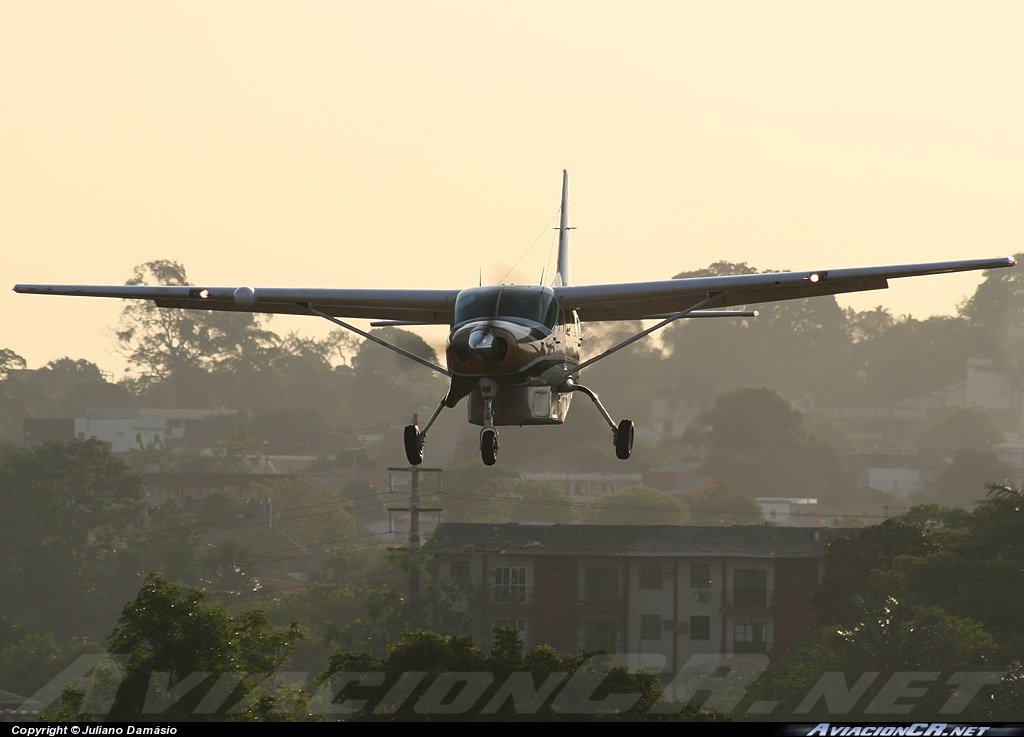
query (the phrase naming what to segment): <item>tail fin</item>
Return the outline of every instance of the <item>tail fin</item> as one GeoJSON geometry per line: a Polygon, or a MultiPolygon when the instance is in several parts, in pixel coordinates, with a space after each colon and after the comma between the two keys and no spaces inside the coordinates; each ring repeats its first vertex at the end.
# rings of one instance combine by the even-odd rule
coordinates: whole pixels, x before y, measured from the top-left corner
{"type": "Polygon", "coordinates": [[[554,282],[555,286],[564,286],[569,284],[569,262],[568,231],[572,229],[568,224],[568,177],[567,170],[563,170],[563,174],[561,198],[559,234],[557,260],[557,268],[554,282]]]}

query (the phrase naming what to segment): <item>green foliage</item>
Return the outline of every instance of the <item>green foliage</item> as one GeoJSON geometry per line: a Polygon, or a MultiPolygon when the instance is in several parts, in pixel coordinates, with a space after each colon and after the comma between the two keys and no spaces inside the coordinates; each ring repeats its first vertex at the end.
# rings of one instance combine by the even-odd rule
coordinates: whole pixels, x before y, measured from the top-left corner
{"type": "MultiPolygon", "coordinates": [[[[243,356],[258,357],[271,335],[260,328],[259,322],[266,318],[255,313],[244,313],[163,309],[148,301],[129,301],[123,309],[116,334],[118,344],[131,365],[139,369],[142,386],[151,388],[162,382],[165,392],[177,393],[181,399],[186,380],[212,368],[222,361],[245,360],[243,356]]],[[[172,261],[156,260],[137,266],[126,285],[154,284],[172,286],[190,285],[183,265],[172,261]]]]}
{"type": "Polygon", "coordinates": [[[994,453],[970,451],[962,451],[954,454],[950,463],[942,470],[934,481],[914,494],[914,500],[919,503],[930,503],[950,507],[972,508],[983,500],[986,486],[993,483],[1007,483],[1017,471],[1007,464],[1000,461],[994,453]]]}
{"type": "Polygon", "coordinates": [[[812,595],[811,602],[819,622],[852,626],[861,615],[864,601],[882,602],[892,592],[872,578],[873,571],[891,570],[896,559],[902,556],[923,556],[934,548],[934,543],[929,539],[925,525],[911,523],[902,518],[894,518],[861,530],[857,534],[835,540],[830,544],[823,561],[824,577],[812,595]]]}
{"type": "Polygon", "coordinates": [[[406,631],[401,640],[390,645],[384,658],[335,650],[328,658],[328,668],[318,677],[319,692],[330,697],[335,708],[345,712],[349,721],[669,721],[714,720],[718,717],[681,704],[653,712],[652,708],[661,698],[657,675],[645,672],[631,672],[603,654],[565,655],[545,646],[525,653],[516,632],[496,629],[493,646],[488,653],[475,646],[471,638],[420,631],[406,631]],[[369,689],[359,685],[363,673],[377,688],[369,689]]]}
{"type": "Polygon", "coordinates": [[[630,486],[613,493],[602,496],[594,505],[588,516],[588,521],[597,524],[632,524],[636,525],[669,524],[688,524],[693,521],[686,503],[675,496],[661,490],[642,486],[630,486]]]}
{"type": "Polygon", "coordinates": [[[109,653],[127,656],[123,677],[108,718],[114,720],[158,718],[183,721],[224,715],[242,697],[253,692],[259,683],[283,666],[296,644],[304,635],[294,622],[285,630],[273,631],[264,610],[248,610],[233,616],[221,608],[207,605],[202,591],[182,591],[159,574],[150,575],[134,600],[125,605],[118,625],[109,637],[109,653]],[[210,694],[219,677],[227,672],[237,674],[239,678],[234,689],[223,696],[218,707],[212,710],[198,709],[203,698],[210,694]],[[197,674],[205,674],[198,683],[178,698],[183,683],[193,684],[197,674]],[[164,681],[152,679],[161,673],[164,681]]]}
{"type": "MultiPolygon", "coordinates": [[[[933,673],[935,682],[907,715],[923,717],[934,714],[952,697],[957,673],[1008,671],[1001,681],[971,702],[969,713],[982,718],[1013,718],[1020,715],[1020,656],[1024,648],[1024,628],[1018,614],[1024,602],[1024,582],[1020,575],[1024,561],[1024,495],[1014,486],[992,485],[987,496],[970,512],[931,505],[915,507],[905,514],[832,543],[824,559],[825,576],[812,597],[820,629],[790,650],[768,672],[757,698],[781,698],[788,708],[796,708],[825,673],[844,673],[866,678],[872,674],[883,674],[865,692],[859,708],[864,708],[875,696],[885,701],[884,683],[904,672],[933,673]]],[[[828,718],[823,701],[808,718],[828,718]]]]}
{"type": "Polygon", "coordinates": [[[465,522],[502,522],[517,520],[536,522],[567,523],[577,521],[577,505],[571,496],[557,482],[520,479],[518,473],[504,466],[486,467],[477,460],[446,470],[444,488],[439,497],[429,496],[429,504],[443,506],[446,520],[465,522]]]}
{"type": "Polygon", "coordinates": [[[917,439],[917,450],[929,453],[950,454],[963,451],[990,452],[1004,439],[1003,433],[988,412],[975,408],[963,408],[947,413],[922,432],[917,439]]]}
{"type": "Polygon", "coordinates": [[[126,595],[134,581],[120,578],[122,557],[130,528],[141,520],[145,508],[139,477],[111,454],[108,446],[97,439],[48,443],[30,448],[14,448],[0,459],[0,488],[4,489],[5,513],[0,519],[0,587],[6,594],[0,602],[0,612],[14,621],[44,622],[47,629],[62,638],[90,634],[91,619],[116,615],[117,596],[122,589],[126,595]],[[116,583],[111,589],[103,585],[110,580],[116,583]]]}
{"type": "Polygon", "coordinates": [[[27,368],[27,364],[24,358],[10,349],[5,348],[0,350],[0,379],[7,379],[12,371],[19,371],[27,368]]]}
{"type": "Polygon", "coordinates": [[[977,621],[948,614],[939,607],[914,605],[888,597],[875,605],[864,602],[854,623],[848,628],[825,626],[809,634],[769,668],[755,689],[752,698],[779,700],[782,714],[801,719],[828,719],[842,714],[845,719],[869,715],[875,719],[927,718],[938,713],[954,694],[957,672],[991,670],[996,646],[990,634],[977,621]],[[839,675],[854,692],[853,681],[861,683],[865,689],[851,703],[834,712],[840,699],[823,697],[817,687],[825,679],[839,675]],[[895,706],[885,688],[899,682],[904,674],[918,675],[919,680],[936,682],[931,687],[916,691],[920,698],[909,704],[902,700],[895,706]]]}
{"type": "Polygon", "coordinates": [[[856,480],[835,449],[812,438],[804,425],[802,415],[793,405],[772,389],[751,387],[736,390],[719,397],[712,408],[700,416],[688,433],[688,440],[704,449],[707,470],[718,481],[727,483],[741,492],[767,497],[817,498],[823,503],[848,503],[857,493],[856,480]]]}
{"type": "Polygon", "coordinates": [[[693,523],[701,525],[747,525],[760,523],[763,519],[761,508],[750,494],[741,492],[726,483],[717,483],[706,491],[690,495],[687,501],[693,516],[693,523]]]}

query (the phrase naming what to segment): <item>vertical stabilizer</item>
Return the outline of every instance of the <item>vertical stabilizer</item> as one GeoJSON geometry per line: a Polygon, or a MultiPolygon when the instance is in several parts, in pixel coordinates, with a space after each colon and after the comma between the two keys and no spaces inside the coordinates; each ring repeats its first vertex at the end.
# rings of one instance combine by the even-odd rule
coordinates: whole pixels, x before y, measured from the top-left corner
{"type": "Polygon", "coordinates": [[[569,265],[568,232],[571,228],[568,224],[568,177],[567,170],[563,170],[563,176],[561,198],[559,234],[557,260],[557,268],[554,282],[556,286],[564,286],[569,284],[569,265]]]}

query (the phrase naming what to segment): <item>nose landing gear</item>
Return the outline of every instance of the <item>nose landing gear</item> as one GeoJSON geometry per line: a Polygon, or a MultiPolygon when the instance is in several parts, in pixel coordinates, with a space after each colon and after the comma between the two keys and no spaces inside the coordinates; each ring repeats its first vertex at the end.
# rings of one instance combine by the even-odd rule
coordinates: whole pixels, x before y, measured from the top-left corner
{"type": "Polygon", "coordinates": [[[497,386],[493,381],[480,381],[480,387],[483,400],[483,428],[480,433],[480,448],[482,460],[485,465],[495,465],[498,447],[497,431],[494,426],[494,397],[497,391],[497,386]]]}
{"type": "Polygon", "coordinates": [[[485,465],[494,465],[496,462],[498,446],[497,431],[492,427],[484,427],[480,433],[480,448],[482,460],[485,465]]]}

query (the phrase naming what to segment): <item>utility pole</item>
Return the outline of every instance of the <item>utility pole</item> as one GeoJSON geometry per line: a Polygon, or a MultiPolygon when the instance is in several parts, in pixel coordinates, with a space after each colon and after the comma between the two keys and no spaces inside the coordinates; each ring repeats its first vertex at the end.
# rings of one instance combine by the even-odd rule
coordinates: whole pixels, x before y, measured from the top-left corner
{"type": "MultiPolygon", "coordinates": [[[[422,469],[418,466],[410,466],[406,468],[388,468],[389,472],[410,472],[410,494],[408,507],[387,508],[389,512],[407,512],[409,516],[409,524],[408,545],[406,549],[409,573],[408,611],[410,627],[422,626],[415,606],[420,591],[419,554],[421,545],[419,516],[421,511],[440,513],[440,508],[421,508],[420,477],[421,472],[441,474],[442,468],[428,468],[422,469]]],[[[418,414],[412,416],[412,424],[417,426],[418,414]]],[[[438,476],[438,484],[440,487],[440,476],[438,476]]]]}

